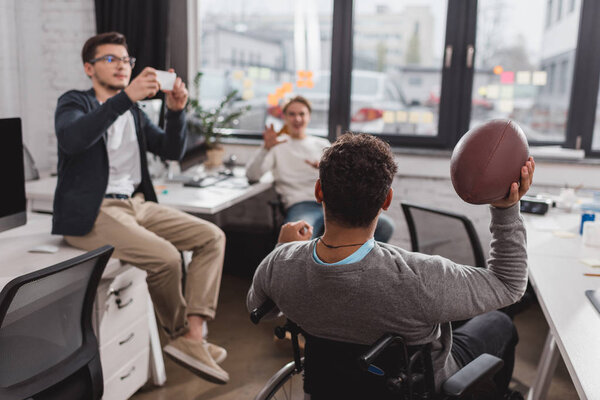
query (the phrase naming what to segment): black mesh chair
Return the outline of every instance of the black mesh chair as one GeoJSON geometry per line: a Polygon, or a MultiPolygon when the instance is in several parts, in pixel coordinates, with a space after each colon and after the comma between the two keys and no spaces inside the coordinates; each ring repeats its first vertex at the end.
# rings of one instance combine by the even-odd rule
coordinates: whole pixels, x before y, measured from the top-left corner
{"type": "Polygon", "coordinates": [[[412,251],[433,255],[440,255],[457,263],[479,267],[485,267],[486,263],[481,244],[473,225],[466,216],[438,209],[418,205],[406,202],[400,202],[406,219],[411,239],[412,251]]]}
{"type": "MultiPolygon", "coordinates": [[[[254,400],[268,400],[280,398],[291,399],[327,400],[332,399],[357,400],[369,399],[386,400],[445,400],[454,399],[477,400],[496,400],[502,397],[497,391],[492,379],[503,366],[503,360],[489,354],[482,354],[446,380],[441,386],[441,390],[438,394],[435,389],[433,367],[431,357],[431,344],[408,346],[400,336],[392,334],[385,335],[372,345],[365,345],[334,341],[313,336],[302,331],[300,327],[288,319],[285,325],[275,328],[275,335],[281,339],[290,333],[294,359],[274,374],[256,396],[254,400]],[[304,357],[301,356],[298,340],[299,333],[306,338],[304,357]]],[[[275,306],[270,299],[251,312],[250,318],[255,324],[275,306]]]]}
{"type": "Polygon", "coordinates": [[[92,311],[98,283],[113,250],[109,245],[47,268],[18,277],[9,282],[0,293],[0,399],[101,399],[103,392],[103,380],[97,341],[92,328],[92,311]]]}

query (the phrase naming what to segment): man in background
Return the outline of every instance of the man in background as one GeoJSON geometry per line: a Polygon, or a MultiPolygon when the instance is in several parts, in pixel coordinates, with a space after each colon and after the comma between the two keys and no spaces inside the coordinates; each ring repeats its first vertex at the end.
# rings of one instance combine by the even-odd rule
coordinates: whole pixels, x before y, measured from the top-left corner
{"type": "Polygon", "coordinates": [[[115,247],[114,256],[146,271],[149,291],[160,323],[171,340],[164,350],[172,358],[205,379],[219,383],[226,383],[230,377],[217,363],[226,357],[226,350],[203,340],[203,322],[215,318],[224,255],[225,235],[215,225],[174,209],[158,204],[148,170],[146,150],[170,160],[180,160],[185,148],[185,107],[189,96],[185,84],[178,77],[172,90],[166,91],[166,131],[155,126],[135,103],[153,96],[161,89],[155,69],[148,67],[130,82],[131,74],[135,59],[129,55],[125,36],[116,32],[101,34],[88,39],[81,52],[85,74],[91,79],[92,88],[86,91],[71,90],[59,98],[55,115],[55,124],[58,143],[58,180],[54,198],[53,233],[63,235],[68,244],[88,251],[107,244],[115,247]],[[181,257],[179,251],[193,251],[192,260],[188,268],[184,298],[181,285],[181,257]]]}
{"type": "MultiPolygon", "coordinates": [[[[326,147],[330,147],[330,142],[324,138],[307,135],[306,131],[311,115],[311,103],[302,96],[297,96],[287,101],[283,108],[284,127],[280,133],[275,132],[272,125],[263,131],[264,145],[256,152],[248,163],[246,175],[249,181],[257,181],[268,171],[272,171],[275,183],[275,189],[281,198],[285,211],[285,222],[306,221],[312,228],[311,232],[313,238],[322,235],[324,226],[322,206],[314,200],[314,183],[318,176],[318,161],[326,147]]],[[[375,240],[388,242],[393,233],[394,225],[391,219],[382,214],[379,219],[375,234],[375,240]]]]}

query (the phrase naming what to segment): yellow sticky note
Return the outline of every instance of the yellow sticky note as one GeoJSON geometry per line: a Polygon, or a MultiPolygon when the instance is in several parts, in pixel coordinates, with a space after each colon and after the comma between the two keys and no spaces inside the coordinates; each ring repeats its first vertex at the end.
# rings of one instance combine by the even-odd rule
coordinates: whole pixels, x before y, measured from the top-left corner
{"type": "Polygon", "coordinates": [[[425,124],[430,124],[434,122],[434,114],[431,112],[422,112],[421,115],[421,122],[425,124]]]}
{"type": "Polygon", "coordinates": [[[533,85],[541,86],[545,86],[547,83],[547,75],[546,71],[534,71],[532,77],[532,81],[533,85]]]}
{"type": "Polygon", "coordinates": [[[243,70],[234,70],[232,74],[232,78],[235,80],[241,80],[244,78],[245,74],[243,70]]]}
{"type": "Polygon", "coordinates": [[[395,123],[395,113],[391,111],[384,111],[383,116],[383,121],[388,124],[392,124],[395,123]]]}
{"type": "Polygon", "coordinates": [[[419,123],[420,117],[420,112],[411,112],[413,111],[409,112],[409,123],[419,123]]]}
{"type": "Polygon", "coordinates": [[[399,123],[404,123],[408,121],[408,113],[405,111],[397,111],[396,114],[396,121],[399,123]]]}
{"type": "Polygon", "coordinates": [[[527,85],[531,84],[531,72],[529,71],[517,71],[516,76],[516,83],[522,85],[527,85]]]}
{"type": "Polygon", "coordinates": [[[254,81],[251,79],[244,79],[243,81],[243,85],[244,89],[251,89],[253,87],[254,81]]]}
{"type": "Polygon", "coordinates": [[[253,98],[254,96],[254,91],[251,89],[246,89],[248,90],[244,90],[242,94],[242,99],[245,100],[249,100],[253,98]]]}
{"type": "Polygon", "coordinates": [[[487,94],[487,86],[481,86],[478,90],[478,94],[483,97],[485,97],[487,94]]]}

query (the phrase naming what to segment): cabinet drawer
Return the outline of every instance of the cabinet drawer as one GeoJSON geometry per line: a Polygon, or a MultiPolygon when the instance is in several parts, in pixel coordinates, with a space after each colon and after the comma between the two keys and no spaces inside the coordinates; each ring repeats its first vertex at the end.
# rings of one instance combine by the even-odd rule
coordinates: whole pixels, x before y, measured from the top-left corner
{"type": "Polygon", "coordinates": [[[109,299],[116,296],[122,296],[126,295],[129,289],[137,285],[141,282],[145,282],[146,274],[143,270],[131,266],[127,266],[125,271],[121,272],[112,278],[108,279],[103,278],[98,286],[97,297],[98,304],[104,304],[109,299]]]}
{"type": "Polygon", "coordinates": [[[122,400],[127,399],[133,395],[146,381],[148,377],[149,359],[149,351],[147,347],[121,368],[111,377],[104,376],[104,391],[103,400],[122,400]]]}
{"type": "Polygon", "coordinates": [[[139,353],[140,351],[149,346],[149,336],[148,319],[144,316],[115,336],[111,341],[100,348],[100,353],[103,375],[107,377],[111,376],[114,372],[131,359],[131,356],[139,353]]]}
{"type": "Polygon", "coordinates": [[[134,286],[129,287],[118,295],[114,295],[108,296],[104,302],[98,304],[99,308],[99,343],[100,347],[108,343],[119,334],[122,334],[132,322],[146,316],[148,298],[147,287],[144,281],[134,286]]]}

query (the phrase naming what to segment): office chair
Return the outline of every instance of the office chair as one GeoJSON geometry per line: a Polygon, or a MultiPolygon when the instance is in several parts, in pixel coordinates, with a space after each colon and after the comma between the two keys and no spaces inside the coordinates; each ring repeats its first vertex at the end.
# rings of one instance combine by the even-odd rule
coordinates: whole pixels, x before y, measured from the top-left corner
{"type": "Polygon", "coordinates": [[[103,379],[97,340],[92,328],[92,310],[99,280],[114,249],[110,245],[49,267],[15,278],[7,284],[0,293],[0,399],[32,399],[36,400],[65,399],[101,399],[103,392],[103,379]]]}
{"type": "Polygon", "coordinates": [[[433,255],[439,255],[461,264],[479,267],[485,267],[486,263],[481,244],[472,222],[466,216],[442,210],[418,205],[406,202],[400,202],[404,213],[410,234],[412,251],[433,255]]]}
{"type": "MultiPolygon", "coordinates": [[[[503,366],[503,360],[489,354],[482,354],[446,380],[441,386],[441,393],[435,393],[433,365],[431,358],[431,344],[408,346],[399,335],[386,334],[372,345],[362,345],[325,339],[309,335],[293,322],[288,319],[283,327],[275,327],[275,335],[281,339],[290,332],[294,359],[274,374],[256,396],[254,400],[269,400],[278,398],[311,400],[334,399],[422,400],[475,399],[495,400],[502,397],[492,382],[493,377],[503,366]],[[306,340],[304,357],[301,357],[298,341],[298,334],[303,334],[306,340]]],[[[273,300],[268,300],[260,306],[252,311],[250,317],[253,323],[257,324],[274,306],[273,300]]]]}

